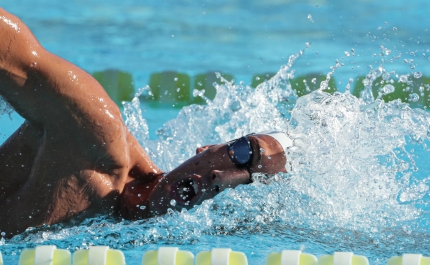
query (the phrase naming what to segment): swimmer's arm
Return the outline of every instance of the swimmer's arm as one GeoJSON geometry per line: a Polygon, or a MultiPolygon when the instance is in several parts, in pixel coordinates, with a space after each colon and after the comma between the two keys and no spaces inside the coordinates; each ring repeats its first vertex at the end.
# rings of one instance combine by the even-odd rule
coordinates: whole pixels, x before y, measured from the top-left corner
{"type": "MultiPolygon", "coordinates": [[[[45,50],[40,44],[25,24],[17,17],[0,8],[0,93],[17,112],[34,126],[39,128],[42,133],[48,131],[57,137],[71,135],[80,135],[82,140],[86,136],[92,144],[99,142],[102,146],[106,139],[118,139],[118,145],[110,145],[112,149],[103,151],[115,156],[115,161],[126,160],[125,164],[135,165],[135,169],[142,174],[159,172],[159,170],[152,162],[123,124],[120,110],[107,94],[99,83],[90,75],[75,65],[45,50]],[[130,151],[129,155],[121,150],[118,146],[128,145],[130,151]],[[122,140],[128,143],[121,144],[122,140]]],[[[61,141],[70,142],[70,138],[65,137],[65,139],[57,139],[61,141]]]]}
{"type": "Polygon", "coordinates": [[[75,115],[92,114],[95,105],[99,105],[103,108],[115,112],[110,114],[120,116],[119,110],[96,80],[84,71],[76,66],[45,50],[40,44],[25,24],[18,18],[1,9],[0,10],[0,93],[14,108],[22,116],[33,123],[49,124],[54,116],[65,117],[62,109],[75,115]],[[53,108],[59,112],[52,112],[53,108]]]}

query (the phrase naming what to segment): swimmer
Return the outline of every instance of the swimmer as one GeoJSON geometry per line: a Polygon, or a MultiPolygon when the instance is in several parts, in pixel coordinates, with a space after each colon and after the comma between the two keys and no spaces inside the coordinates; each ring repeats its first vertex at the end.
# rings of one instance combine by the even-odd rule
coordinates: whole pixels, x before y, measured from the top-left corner
{"type": "Polygon", "coordinates": [[[270,174],[286,172],[285,143],[291,140],[284,134],[252,134],[229,143],[198,148],[197,154],[166,175],[151,160],[124,124],[119,109],[96,80],[80,68],[44,49],[23,22],[3,9],[0,9],[0,95],[26,120],[20,127],[0,148],[0,231],[9,237],[22,232],[29,227],[58,223],[84,212],[89,213],[119,213],[122,217],[130,219],[146,218],[167,212],[168,208],[179,209],[190,208],[226,189],[251,182],[251,173],[259,172],[270,174]]]}

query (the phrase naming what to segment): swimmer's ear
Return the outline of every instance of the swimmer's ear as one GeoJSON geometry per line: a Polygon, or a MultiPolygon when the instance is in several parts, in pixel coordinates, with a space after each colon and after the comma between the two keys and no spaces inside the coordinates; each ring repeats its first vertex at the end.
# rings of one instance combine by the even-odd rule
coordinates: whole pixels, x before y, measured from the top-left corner
{"type": "Polygon", "coordinates": [[[198,147],[196,150],[196,155],[204,151],[213,146],[215,145],[204,145],[206,146],[198,147]]]}

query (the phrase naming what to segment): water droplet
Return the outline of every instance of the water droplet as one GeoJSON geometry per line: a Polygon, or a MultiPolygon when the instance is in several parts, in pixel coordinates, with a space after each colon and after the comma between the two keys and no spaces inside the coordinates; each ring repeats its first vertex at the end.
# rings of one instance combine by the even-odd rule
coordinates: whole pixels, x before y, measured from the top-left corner
{"type": "Polygon", "coordinates": [[[269,161],[271,158],[271,156],[268,156],[269,161]]]}
{"type": "Polygon", "coordinates": [[[141,206],[138,204],[137,203],[136,208],[139,208],[141,206]]]}
{"type": "Polygon", "coordinates": [[[259,81],[260,79],[260,77],[258,76],[256,76],[255,80],[259,81]]]}
{"type": "Polygon", "coordinates": [[[176,200],[172,199],[170,202],[171,207],[172,206],[176,206],[176,200]]]}
{"type": "Polygon", "coordinates": [[[234,112],[235,112],[241,109],[241,105],[240,101],[235,101],[230,104],[230,109],[234,112]]]}
{"type": "Polygon", "coordinates": [[[316,78],[312,78],[311,82],[314,84],[316,84],[316,78]]]}
{"type": "Polygon", "coordinates": [[[258,165],[258,168],[261,169],[262,167],[262,165],[258,165]]]}
{"type": "Polygon", "coordinates": [[[177,79],[179,78],[175,77],[174,80],[176,82],[179,80],[177,79]]]}
{"type": "Polygon", "coordinates": [[[402,75],[399,77],[399,81],[403,83],[407,83],[408,81],[408,76],[406,75],[402,75]]]}
{"type": "Polygon", "coordinates": [[[143,206],[138,207],[142,210],[146,209],[146,206],[145,206],[141,205],[143,206]]]}
{"type": "Polygon", "coordinates": [[[410,96],[410,101],[415,102],[417,102],[419,99],[419,95],[415,93],[412,93],[410,96]]]}
{"type": "Polygon", "coordinates": [[[310,15],[309,13],[307,17],[309,21],[313,23],[314,21],[311,15],[311,13],[310,15]]]}
{"type": "Polygon", "coordinates": [[[141,197],[141,194],[138,194],[138,197],[141,197]]]}
{"type": "Polygon", "coordinates": [[[344,51],[345,56],[349,57],[350,55],[351,54],[347,51],[344,51]]]}
{"type": "Polygon", "coordinates": [[[393,29],[392,27],[393,31],[397,31],[397,27],[393,27],[393,29]]]}
{"type": "Polygon", "coordinates": [[[180,88],[176,88],[178,89],[175,91],[180,92],[180,88]]]}
{"type": "Polygon", "coordinates": [[[202,90],[194,89],[193,92],[193,97],[202,97],[204,95],[205,91],[204,89],[202,90]]]}
{"type": "Polygon", "coordinates": [[[383,93],[385,94],[389,94],[394,92],[395,91],[395,87],[393,85],[389,84],[385,85],[382,89],[383,93]]]}
{"type": "Polygon", "coordinates": [[[260,148],[260,152],[263,153],[264,153],[265,150],[262,148],[260,148]]]}
{"type": "Polygon", "coordinates": [[[414,75],[415,78],[419,78],[422,77],[422,73],[420,72],[415,72],[414,75]]]}
{"type": "Polygon", "coordinates": [[[390,73],[387,72],[382,75],[383,80],[384,80],[388,81],[390,78],[390,73]]]}
{"type": "Polygon", "coordinates": [[[3,237],[7,234],[5,232],[1,232],[0,236],[1,235],[3,237]]]}

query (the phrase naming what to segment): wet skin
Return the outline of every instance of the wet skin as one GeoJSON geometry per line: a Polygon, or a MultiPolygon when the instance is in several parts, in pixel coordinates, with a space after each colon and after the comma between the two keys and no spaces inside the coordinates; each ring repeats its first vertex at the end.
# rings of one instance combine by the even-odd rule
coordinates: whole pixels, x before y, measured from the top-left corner
{"type": "MultiPolygon", "coordinates": [[[[151,160],[125,126],[119,109],[102,88],[99,83],[83,70],[45,50],[26,26],[19,19],[0,8],[0,94],[26,121],[0,148],[0,229],[8,237],[24,231],[28,227],[61,222],[83,212],[119,212],[124,218],[145,218],[166,212],[168,208],[178,209],[191,207],[227,188],[250,182],[250,174],[246,168],[237,168],[228,157],[226,144],[199,148],[197,155],[191,158],[168,174],[164,174],[151,160]],[[177,202],[175,208],[169,203],[173,199],[177,202]]],[[[285,171],[285,156],[279,143],[268,135],[255,135],[250,137],[254,154],[249,172],[262,172],[271,174],[285,171]],[[265,150],[262,154],[260,148],[265,150]]]]}
{"type": "Polygon", "coordinates": [[[117,211],[119,194],[123,191],[124,185],[137,177],[141,179],[152,179],[161,173],[123,123],[120,110],[108,96],[98,82],[78,67],[46,51],[39,43],[27,27],[16,17],[0,8],[0,94],[26,121],[0,148],[0,230],[9,236],[22,232],[28,227],[60,222],[91,208],[97,211],[117,211]]]}
{"type": "Polygon", "coordinates": [[[273,138],[267,135],[256,134],[249,137],[253,153],[252,160],[249,170],[245,167],[240,169],[232,162],[227,153],[227,144],[213,145],[197,149],[196,155],[185,162],[171,172],[164,176],[160,176],[156,179],[150,182],[137,179],[127,184],[121,196],[122,214],[131,218],[144,218],[160,214],[166,213],[168,208],[179,210],[183,208],[192,208],[194,205],[199,204],[204,200],[214,197],[220,192],[228,188],[234,188],[241,184],[247,184],[251,182],[251,178],[250,174],[259,172],[269,174],[274,174],[285,171],[286,160],[282,146],[273,138]],[[176,204],[170,204],[173,199],[176,204]]]}

